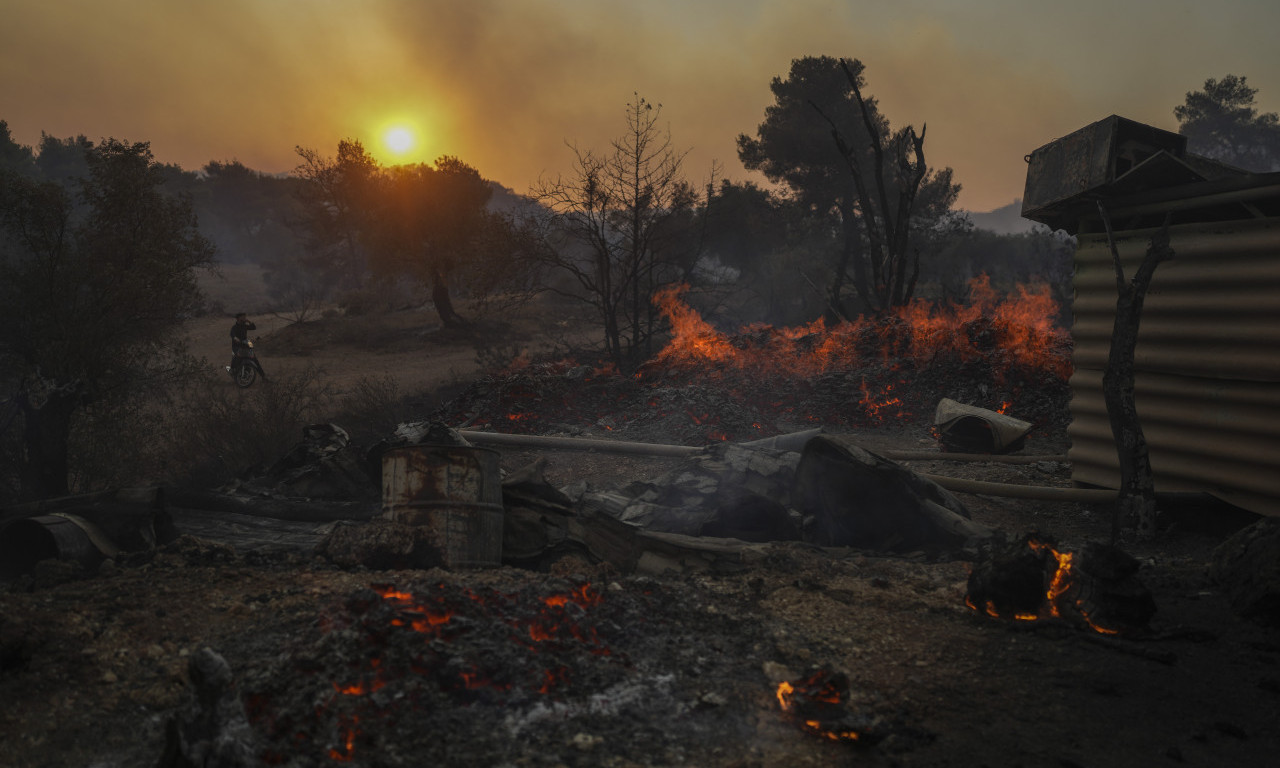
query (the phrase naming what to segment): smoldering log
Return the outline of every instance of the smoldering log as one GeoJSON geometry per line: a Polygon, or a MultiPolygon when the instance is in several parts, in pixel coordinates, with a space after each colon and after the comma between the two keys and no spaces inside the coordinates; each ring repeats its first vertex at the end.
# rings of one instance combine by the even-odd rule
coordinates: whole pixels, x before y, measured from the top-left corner
{"type": "Polygon", "coordinates": [[[166,725],[164,750],[155,768],[254,768],[262,764],[258,758],[259,746],[235,686],[234,675],[224,658],[207,646],[192,654],[188,666],[189,689],[185,706],[170,718],[166,725]]]}
{"type": "Polygon", "coordinates": [[[996,618],[1027,620],[1055,619],[1106,634],[1129,634],[1145,630],[1156,609],[1153,595],[1138,578],[1139,562],[1115,546],[1088,541],[1073,552],[1062,550],[1054,539],[1037,533],[1030,533],[1013,541],[994,543],[970,573],[966,601],[971,608],[996,618]]]}
{"type": "Polygon", "coordinates": [[[166,494],[167,502],[171,507],[272,518],[280,520],[317,523],[344,520],[368,520],[380,513],[380,504],[370,501],[349,501],[236,494],[190,489],[169,489],[166,494]]]}

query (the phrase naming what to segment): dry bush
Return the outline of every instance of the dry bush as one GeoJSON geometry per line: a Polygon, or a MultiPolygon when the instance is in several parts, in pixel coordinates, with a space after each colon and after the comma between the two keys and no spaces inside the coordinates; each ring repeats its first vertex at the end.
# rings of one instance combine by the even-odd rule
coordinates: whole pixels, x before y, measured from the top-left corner
{"type": "Polygon", "coordinates": [[[410,396],[403,394],[394,377],[385,376],[376,378],[363,377],[359,379],[352,390],[342,395],[338,401],[338,408],[331,420],[346,430],[354,443],[367,446],[390,435],[400,423],[414,419],[412,411],[421,409],[420,401],[427,399],[424,395],[410,396]]]}
{"type": "Polygon", "coordinates": [[[205,487],[222,485],[237,477],[266,468],[283,456],[300,440],[302,427],[323,420],[333,401],[333,391],[316,368],[310,367],[297,374],[273,376],[271,380],[245,390],[238,389],[222,374],[204,375],[173,395],[161,416],[163,423],[162,435],[154,447],[163,481],[205,487]]]}
{"type": "Polygon", "coordinates": [[[115,398],[109,403],[88,406],[80,412],[75,420],[68,448],[69,471],[68,486],[71,493],[85,493],[112,487],[123,487],[149,484],[157,466],[143,458],[150,454],[149,448],[162,438],[148,393],[140,392],[134,396],[115,398]]]}
{"type": "MultiPolygon", "coordinates": [[[[162,474],[163,457],[154,449],[164,441],[166,426],[162,417],[170,390],[193,380],[199,364],[180,349],[174,354],[136,361],[138,365],[146,368],[146,374],[129,382],[127,387],[103,388],[100,398],[81,405],[75,412],[68,441],[68,489],[73,494],[91,492],[108,488],[145,485],[158,482],[162,474]]],[[[20,493],[19,475],[24,453],[24,415],[20,412],[3,411],[0,415],[0,505],[17,501],[20,493]]]]}

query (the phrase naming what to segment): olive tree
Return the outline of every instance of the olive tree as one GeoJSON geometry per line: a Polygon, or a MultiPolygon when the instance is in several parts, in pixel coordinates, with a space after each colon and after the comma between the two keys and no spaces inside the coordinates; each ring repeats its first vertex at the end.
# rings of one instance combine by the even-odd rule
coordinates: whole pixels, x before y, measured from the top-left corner
{"type": "Polygon", "coordinates": [[[476,169],[456,157],[443,156],[431,164],[402,165],[380,170],[376,190],[370,197],[372,205],[367,216],[366,237],[370,247],[372,268],[383,275],[410,275],[428,288],[442,325],[456,329],[467,324],[453,304],[452,285],[458,273],[472,261],[486,231],[502,223],[486,209],[494,188],[476,169]]]}
{"type": "Polygon", "coordinates": [[[97,145],[84,144],[85,175],[57,182],[0,168],[0,367],[2,382],[10,390],[13,415],[7,425],[23,433],[19,473],[20,497],[37,498],[68,493],[68,448],[74,422],[86,406],[103,402],[155,373],[152,368],[178,349],[174,331],[201,302],[195,270],[212,265],[213,247],[199,233],[189,200],[163,191],[164,170],[153,158],[149,145],[108,139],[97,145]]]}

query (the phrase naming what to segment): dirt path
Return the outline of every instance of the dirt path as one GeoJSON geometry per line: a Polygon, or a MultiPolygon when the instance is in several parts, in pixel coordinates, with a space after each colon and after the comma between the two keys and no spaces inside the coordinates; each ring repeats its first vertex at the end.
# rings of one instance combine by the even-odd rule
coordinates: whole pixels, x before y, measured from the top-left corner
{"type": "MultiPolygon", "coordinates": [[[[471,381],[495,364],[508,362],[522,353],[535,357],[556,351],[566,352],[569,346],[589,347],[596,333],[588,327],[576,328],[550,318],[562,317],[564,312],[552,313],[539,304],[504,314],[500,319],[480,318],[473,327],[460,331],[443,330],[433,310],[424,307],[407,309],[366,317],[316,316],[304,323],[293,323],[288,318],[272,314],[249,315],[257,328],[249,334],[268,376],[295,376],[310,368],[318,369],[339,394],[349,391],[363,379],[373,380],[392,379],[402,393],[431,392],[450,385],[471,381]]],[[[230,357],[229,331],[235,317],[228,315],[210,315],[190,321],[184,330],[190,352],[216,370],[227,364],[230,357]]]]}
{"type": "MultiPolygon", "coordinates": [[[[397,350],[361,349],[359,344],[346,339],[326,340],[323,329],[306,329],[295,326],[287,319],[271,315],[251,317],[257,328],[250,334],[263,366],[270,376],[298,375],[308,368],[318,369],[340,394],[351,390],[360,379],[393,379],[402,392],[433,390],[450,383],[473,379],[481,369],[473,347],[466,343],[433,341],[427,332],[433,328],[425,315],[418,342],[407,341],[397,350]]],[[[228,363],[230,355],[229,331],[234,318],[204,317],[190,322],[186,328],[190,351],[216,369],[228,363]]]]}

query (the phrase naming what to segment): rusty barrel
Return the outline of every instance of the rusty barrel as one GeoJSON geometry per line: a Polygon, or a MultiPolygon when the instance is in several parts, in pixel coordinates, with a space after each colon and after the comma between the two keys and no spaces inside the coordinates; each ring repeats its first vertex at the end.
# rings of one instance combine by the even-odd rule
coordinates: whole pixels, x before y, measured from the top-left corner
{"type": "Polygon", "coordinates": [[[11,577],[29,573],[41,559],[55,559],[78,562],[87,569],[95,568],[107,556],[93,540],[95,531],[86,521],[67,515],[44,515],[16,520],[0,529],[0,575],[11,577]]]}
{"type": "Polygon", "coordinates": [[[388,450],[382,457],[383,516],[387,519],[427,528],[427,538],[440,550],[444,566],[449,568],[496,567],[502,563],[503,511],[498,452],[490,449],[465,446],[423,444],[388,450]]]}

